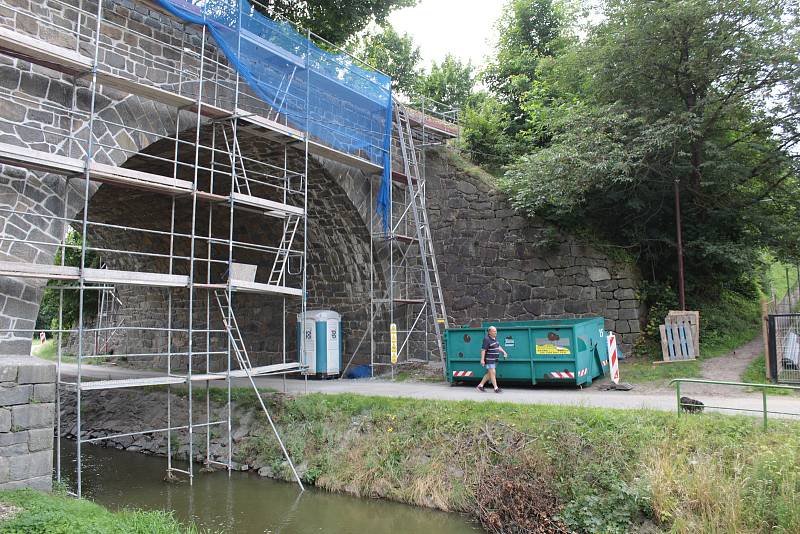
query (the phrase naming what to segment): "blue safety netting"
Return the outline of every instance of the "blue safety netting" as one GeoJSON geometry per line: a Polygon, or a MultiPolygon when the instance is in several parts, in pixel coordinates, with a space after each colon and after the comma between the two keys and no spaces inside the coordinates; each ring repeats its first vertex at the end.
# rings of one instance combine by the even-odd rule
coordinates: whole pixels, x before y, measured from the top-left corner
{"type": "Polygon", "coordinates": [[[392,118],[391,79],[386,75],[357,66],[350,56],[328,52],[320,48],[288,22],[273,20],[259,12],[248,0],[158,0],[159,4],[172,13],[189,22],[205,25],[225,54],[228,60],[259,98],[284,117],[288,125],[307,132],[311,139],[342,152],[363,158],[383,167],[384,171],[377,202],[377,210],[384,222],[384,230],[388,222],[391,167],[390,153],[392,118]]]}

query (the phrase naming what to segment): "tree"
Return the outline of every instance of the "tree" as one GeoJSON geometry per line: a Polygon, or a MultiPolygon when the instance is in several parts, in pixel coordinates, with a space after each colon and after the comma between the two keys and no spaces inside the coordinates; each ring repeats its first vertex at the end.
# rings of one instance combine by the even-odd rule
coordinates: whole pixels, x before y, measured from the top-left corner
{"type": "Polygon", "coordinates": [[[420,77],[416,90],[417,95],[434,100],[428,106],[438,112],[443,112],[455,109],[463,109],[472,93],[475,82],[474,77],[474,68],[470,62],[463,63],[449,53],[440,64],[433,62],[430,73],[420,77]]]}
{"type": "Polygon", "coordinates": [[[546,105],[547,126],[552,135],[547,145],[524,156],[510,168],[503,183],[520,209],[564,223],[590,225],[612,242],[637,252],[642,271],[656,280],[675,280],[675,214],[672,187],[680,186],[689,291],[737,283],[757,267],[759,252],[769,246],[784,258],[796,254],[800,240],[800,188],[798,154],[800,143],[800,103],[797,98],[800,69],[797,4],[764,0],[608,0],[604,21],[591,30],[585,43],[572,45],[563,57],[538,70],[548,86],[568,91],[546,105]]]}
{"type": "Polygon", "coordinates": [[[506,113],[506,108],[497,98],[485,92],[479,92],[471,97],[461,115],[463,127],[462,134],[462,142],[472,161],[485,167],[492,172],[499,172],[503,165],[509,160],[512,147],[512,142],[505,133],[509,118],[506,113]]]}
{"type": "Polygon", "coordinates": [[[256,6],[268,16],[273,17],[280,15],[306,28],[334,44],[342,45],[350,38],[363,30],[372,22],[382,25],[386,22],[387,16],[395,9],[417,5],[417,0],[261,0],[256,6]]]}
{"type": "MultiPolygon", "coordinates": [[[[58,328],[58,316],[60,301],[60,290],[51,286],[78,286],[77,282],[55,280],[49,282],[43,293],[35,328],[38,330],[58,328]]],[[[61,265],[62,250],[65,252],[64,265],[72,267],[81,267],[81,250],[82,238],[79,232],[70,227],[65,238],[64,247],[59,249],[54,260],[54,265],[61,265]]],[[[62,321],[65,329],[75,326],[79,318],[79,292],[75,289],[64,289],[63,294],[62,321]]],[[[98,302],[98,291],[84,291],[84,310],[88,317],[96,315],[98,302]]],[[[100,259],[95,251],[86,250],[85,267],[96,268],[100,267],[100,259]]]]}
{"type": "Polygon", "coordinates": [[[419,66],[421,55],[419,48],[415,46],[410,35],[406,34],[401,35],[397,33],[391,25],[386,25],[381,32],[368,35],[360,40],[354,47],[354,51],[357,56],[392,77],[392,90],[401,93],[407,97],[413,96],[421,74],[419,66]]]}
{"type": "Polygon", "coordinates": [[[512,120],[508,129],[509,134],[514,135],[525,126],[527,117],[522,107],[522,103],[527,93],[533,89],[538,76],[537,69],[542,58],[552,57],[562,50],[568,41],[564,36],[568,23],[568,16],[563,6],[552,0],[510,0],[506,6],[498,24],[499,36],[496,55],[489,64],[484,75],[484,80],[489,89],[508,107],[508,113],[512,120]]]}

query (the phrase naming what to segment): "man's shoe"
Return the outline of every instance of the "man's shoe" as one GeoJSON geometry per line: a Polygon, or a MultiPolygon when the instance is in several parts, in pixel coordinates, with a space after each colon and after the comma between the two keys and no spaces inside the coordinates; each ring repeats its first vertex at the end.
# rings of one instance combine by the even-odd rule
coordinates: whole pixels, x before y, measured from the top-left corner
{"type": "Polygon", "coordinates": [[[494,389],[494,392],[499,394],[500,393],[502,392],[502,389],[498,387],[494,389]]]}
{"type": "Polygon", "coordinates": [[[484,386],[478,385],[476,388],[477,390],[481,392],[485,392],[485,390],[484,386]]]}

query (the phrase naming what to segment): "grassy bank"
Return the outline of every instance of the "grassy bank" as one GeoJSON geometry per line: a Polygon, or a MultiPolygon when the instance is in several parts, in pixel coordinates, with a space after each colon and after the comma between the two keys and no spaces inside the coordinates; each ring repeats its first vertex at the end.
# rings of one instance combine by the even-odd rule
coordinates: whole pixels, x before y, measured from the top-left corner
{"type": "MultiPolygon", "coordinates": [[[[675,532],[800,533],[800,425],[775,421],[765,433],[753,419],[710,414],[681,416],[647,411],[626,411],[468,402],[444,402],[337,395],[310,395],[297,398],[272,397],[273,409],[287,445],[308,482],[330,490],[463,512],[480,517],[486,526],[521,519],[512,516],[524,503],[526,517],[550,517],[562,528],[582,532],[643,532],[656,527],[675,532]]],[[[291,475],[269,430],[262,426],[240,446],[239,461],[269,466],[287,481],[291,475]]]]}
{"type": "Polygon", "coordinates": [[[49,495],[31,490],[0,491],[0,502],[13,507],[7,514],[9,518],[0,522],[0,533],[27,534],[66,534],[81,533],[104,534],[192,534],[197,532],[195,528],[182,526],[171,514],[155,511],[133,511],[111,512],[104,508],[89,501],[75,499],[60,495],[49,495]]]}

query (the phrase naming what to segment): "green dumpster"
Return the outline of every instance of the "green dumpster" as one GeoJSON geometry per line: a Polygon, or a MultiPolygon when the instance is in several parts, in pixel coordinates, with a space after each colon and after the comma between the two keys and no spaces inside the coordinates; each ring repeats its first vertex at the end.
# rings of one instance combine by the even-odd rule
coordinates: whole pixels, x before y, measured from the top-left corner
{"type": "Polygon", "coordinates": [[[608,368],[608,358],[604,320],[600,317],[484,323],[480,328],[469,327],[451,328],[445,331],[447,374],[449,382],[466,381],[479,381],[486,371],[480,364],[480,354],[483,340],[490,325],[498,329],[497,339],[508,354],[508,360],[501,358],[497,368],[497,376],[500,381],[534,384],[541,383],[556,383],[570,385],[590,385],[593,380],[605,374],[608,368]]]}

